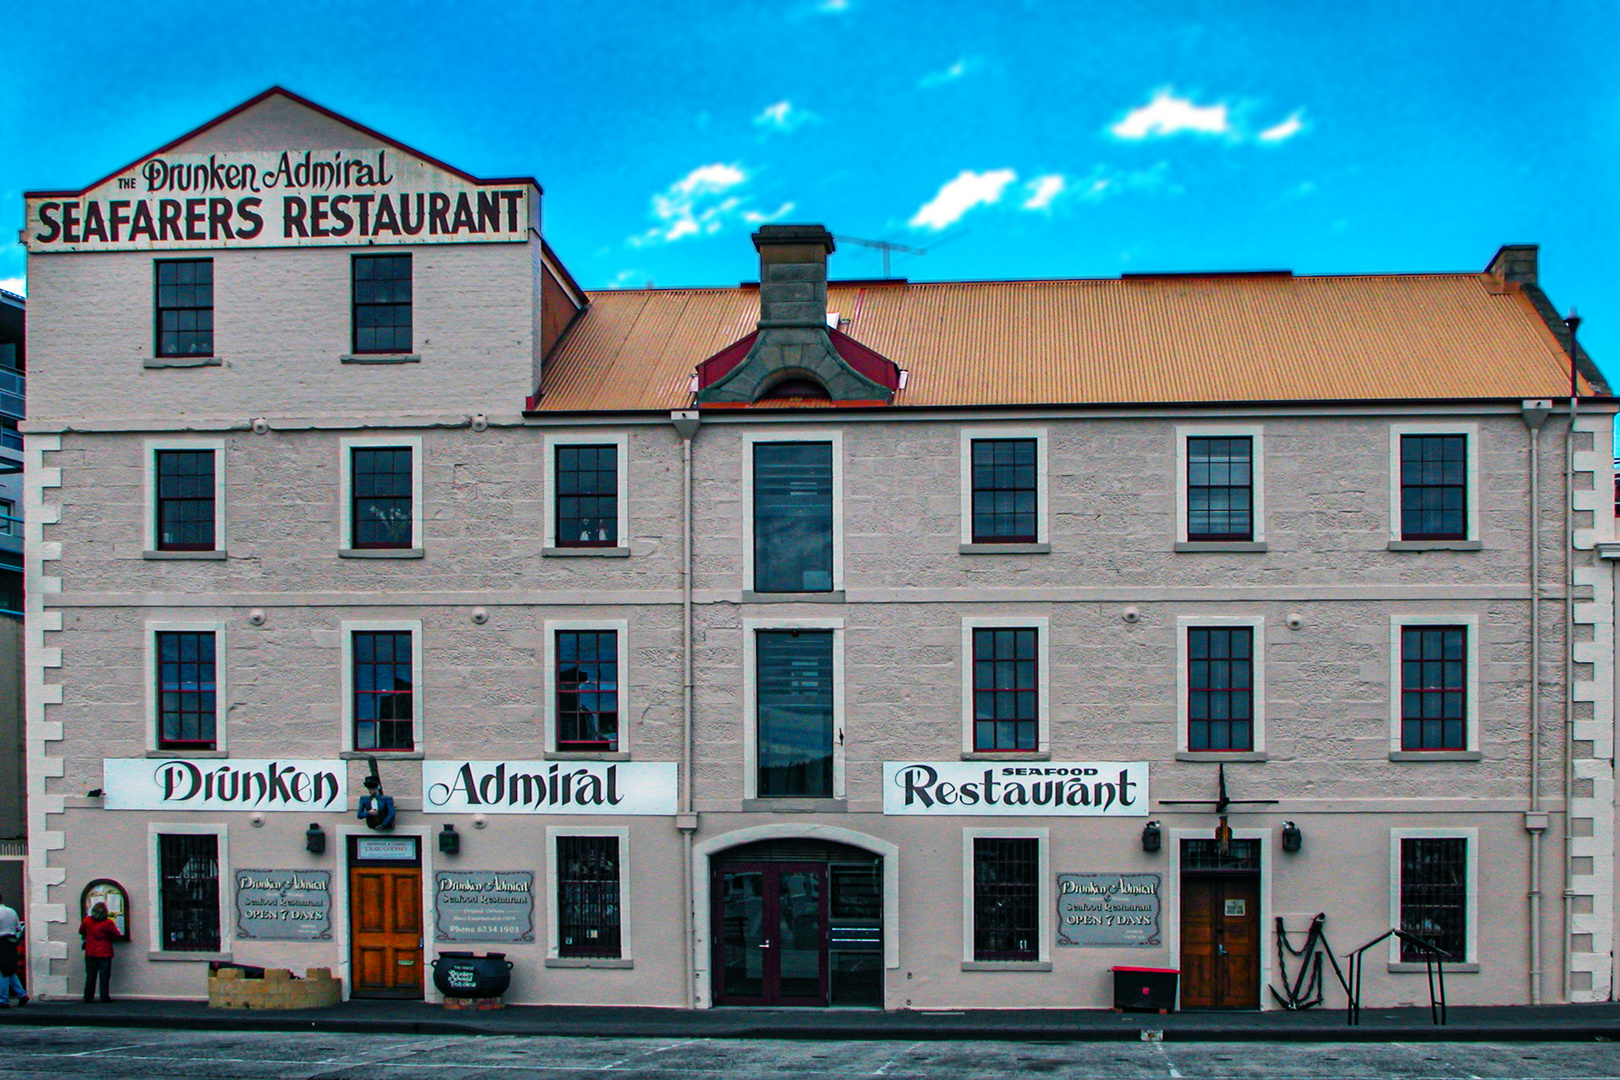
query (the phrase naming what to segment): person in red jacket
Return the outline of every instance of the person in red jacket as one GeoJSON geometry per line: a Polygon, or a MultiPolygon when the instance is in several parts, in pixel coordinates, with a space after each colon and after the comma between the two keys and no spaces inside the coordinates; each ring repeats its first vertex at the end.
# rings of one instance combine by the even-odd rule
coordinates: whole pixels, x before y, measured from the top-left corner
{"type": "Polygon", "coordinates": [[[85,966],[86,977],[83,1000],[88,1004],[94,1000],[98,977],[100,982],[100,999],[104,1004],[110,1001],[110,974],[114,952],[113,942],[121,937],[116,922],[109,917],[106,904],[98,902],[92,907],[90,915],[82,920],[79,931],[84,940],[85,966]]]}

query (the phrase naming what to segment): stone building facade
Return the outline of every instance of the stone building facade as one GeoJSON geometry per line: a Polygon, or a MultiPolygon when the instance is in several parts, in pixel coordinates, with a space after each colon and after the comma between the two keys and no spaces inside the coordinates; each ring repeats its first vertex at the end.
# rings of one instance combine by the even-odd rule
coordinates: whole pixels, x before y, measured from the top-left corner
{"type": "Polygon", "coordinates": [[[122,902],[129,935],[114,979],[126,996],[201,997],[205,961],[335,969],[352,995],[436,998],[431,965],[447,952],[499,950],[515,963],[509,1002],[651,1005],[1110,1006],[1115,967],[1179,969],[1182,1006],[1272,1007],[1295,986],[1297,948],[1318,911],[1337,954],[1399,925],[1412,934],[1371,954],[1365,1004],[1422,1001],[1426,948],[1444,949],[1453,1003],[1608,1000],[1613,939],[1613,588],[1609,389],[1588,361],[1571,371],[1527,247],[1505,247],[1485,273],[1348,278],[1194,275],[1093,282],[828,283],[831,237],[817,225],[761,229],[762,282],[736,288],[585,293],[541,239],[538,184],[470,177],[283,91],[271,91],[86,190],[29,194],[31,418],[27,425],[30,976],[41,993],[76,993],[78,910],[95,897],[122,902]]]}

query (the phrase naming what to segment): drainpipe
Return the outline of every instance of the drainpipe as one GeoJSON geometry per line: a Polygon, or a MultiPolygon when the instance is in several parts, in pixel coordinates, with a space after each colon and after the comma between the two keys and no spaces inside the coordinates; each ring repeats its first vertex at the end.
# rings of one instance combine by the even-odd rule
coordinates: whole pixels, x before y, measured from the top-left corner
{"type": "Polygon", "coordinates": [[[1543,811],[1540,778],[1541,700],[1541,612],[1542,590],[1540,555],[1541,531],[1539,440],[1541,429],[1551,410],[1551,400],[1525,400],[1520,415],[1530,431],[1529,458],[1529,583],[1530,587],[1529,734],[1529,804],[1524,825],[1530,837],[1529,892],[1529,995],[1532,1006],[1542,1004],[1542,841],[1548,818],[1543,811]]]}
{"type": "Polygon", "coordinates": [[[693,810],[693,707],[694,685],[692,575],[693,442],[701,422],[699,413],[693,409],[671,412],[671,420],[682,443],[682,520],[681,543],[682,624],[682,752],[676,825],[682,836],[682,892],[685,908],[683,919],[685,989],[683,994],[686,1007],[696,1009],[695,962],[696,939],[694,921],[693,835],[697,827],[697,817],[693,810]]]}
{"type": "Polygon", "coordinates": [[[1563,1002],[1571,1001],[1572,924],[1574,891],[1571,835],[1572,819],[1574,728],[1573,688],[1575,668],[1574,651],[1574,622],[1575,584],[1573,491],[1579,399],[1577,358],[1580,352],[1575,336],[1582,319],[1572,310],[1564,322],[1569,332],[1570,386],[1568,436],[1566,440],[1566,469],[1564,499],[1565,525],[1565,681],[1563,699],[1564,727],[1563,750],[1563,804],[1564,808],[1562,966],[1563,1002]]]}

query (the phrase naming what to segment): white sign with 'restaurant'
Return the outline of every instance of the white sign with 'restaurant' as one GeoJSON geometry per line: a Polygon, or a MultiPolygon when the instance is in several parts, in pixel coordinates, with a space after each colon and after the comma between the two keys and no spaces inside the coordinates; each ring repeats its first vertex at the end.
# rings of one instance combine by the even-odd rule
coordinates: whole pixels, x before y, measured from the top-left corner
{"type": "Polygon", "coordinates": [[[1005,764],[957,761],[953,762],[884,762],[884,811],[885,815],[976,816],[1146,816],[1148,812],[1148,764],[1144,762],[1106,762],[1005,764]]]}
{"type": "Polygon", "coordinates": [[[104,808],[111,810],[213,810],[306,812],[313,810],[346,810],[347,769],[343,761],[230,759],[223,761],[141,758],[137,759],[104,759],[104,808]]]}
{"type": "Polygon", "coordinates": [[[675,815],[677,808],[677,765],[673,763],[516,761],[451,761],[424,761],[423,766],[424,809],[433,812],[507,814],[675,815]]]}

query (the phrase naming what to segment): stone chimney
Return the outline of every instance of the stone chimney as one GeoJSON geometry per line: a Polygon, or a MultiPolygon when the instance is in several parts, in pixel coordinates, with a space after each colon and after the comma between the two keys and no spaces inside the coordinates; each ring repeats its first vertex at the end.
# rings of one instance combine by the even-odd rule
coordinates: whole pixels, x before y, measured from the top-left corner
{"type": "Polygon", "coordinates": [[[1519,284],[1538,284],[1538,244],[1510,244],[1501,246],[1486,271],[1490,275],[1506,283],[1519,284]]]}
{"type": "Polygon", "coordinates": [[[840,355],[827,326],[827,257],[835,248],[833,236],[821,225],[764,225],[752,238],[760,257],[760,312],[756,338],[744,359],[717,381],[698,390],[698,403],[752,404],[779,387],[792,387],[789,397],[826,395],[832,401],[892,402],[894,390],[861,373],[840,355]]]}

